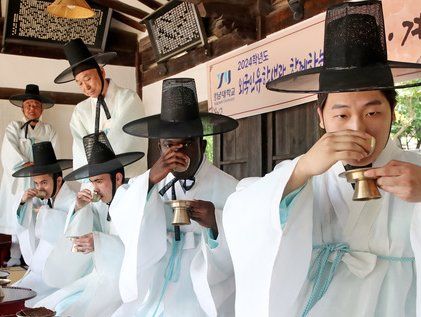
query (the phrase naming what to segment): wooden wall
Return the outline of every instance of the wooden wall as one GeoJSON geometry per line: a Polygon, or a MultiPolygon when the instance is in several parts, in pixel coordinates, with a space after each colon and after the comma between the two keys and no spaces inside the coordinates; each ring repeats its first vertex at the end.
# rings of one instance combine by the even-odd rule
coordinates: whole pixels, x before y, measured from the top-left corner
{"type": "Polygon", "coordinates": [[[246,177],[257,176],[262,176],[273,170],[274,166],[281,161],[287,159],[291,159],[306,152],[322,134],[319,128],[315,102],[311,102],[306,104],[278,111],[242,119],[239,120],[239,127],[234,131],[215,137],[214,148],[214,164],[226,172],[239,179],[246,177]]]}

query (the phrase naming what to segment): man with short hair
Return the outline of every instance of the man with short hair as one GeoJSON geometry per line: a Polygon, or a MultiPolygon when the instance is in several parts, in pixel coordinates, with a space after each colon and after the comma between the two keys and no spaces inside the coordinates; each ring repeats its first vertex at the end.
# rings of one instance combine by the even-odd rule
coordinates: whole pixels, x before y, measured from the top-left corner
{"type": "Polygon", "coordinates": [[[2,203],[2,207],[0,211],[0,233],[12,235],[11,257],[6,266],[19,265],[21,254],[19,250],[19,246],[16,240],[15,213],[12,207],[15,194],[26,189],[30,186],[30,178],[22,179],[12,177],[12,174],[22,167],[32,164],[32,144],[44,141],[50,141],[56,147],[58,146],[57,141],[57,135],[51,125],[40,121],[40,118],[44,109],[49,109],[54,105],[54,101],[47,97],[40,94],[38,85],[28,84],[24,93],[10,97],[9,101],[14,105],[22,109],[23,116],[22,120],[13,121],[7,126],[3,140],[1,152],[1,160],[3,169],[3,173],[0,185],[0,200],[2,203]]]}
{"type": "Polygon", "coordinates": [[[365,316],[420,316],[421,302],[420,292],[421,246],[421,156],[398,148],[389,137],[396,103],[396,89],[419,85],[418,81],[402,83],[393,81],[406,73],[421,78],[421,64],[387,61],[386,41],[381,0],[349,1],[329,7],[326,13],[324,43],[324,66],[290,74],[267,83],[269,90],[294,93],[319,92],[318,116],[320,125],[326,132],[307,152],[297,158],[280,162],[270,174],[244,186],[229,198],[224,209],[224,222],[227,240],[234,264],[237,289],[236,316],[288,316],[315,317],[338,316],[344,317],[365,316]],[[366,190],[354,192],[353,184],[356,190],[360,185],[366,190]],[[371,182],[370,190],[361,184],[371,182]],[[359,183],[348,182],[355,177],[359,183]]]}
{"type": "Polygon", "coordinates": [[[119,189],[110,213],[125,247],[125,251],[120,280],[120,290],[124,303],[113,316],[233,316],[235,292],[233,269],[222,226],[222,210],[227,198],[235,189],[237,180],[212,165],[205,157],[206,142],[202,137],[232,131],[239,125],[234,119],[210,113],[199,113],[195,83],[193,79],[183,78],[165,79],[163,86],[161,114],[137,120],[128,124],[123,128],[126,133],[143,137],[158,138],[161,156],[149,171],[133,179],[128,187],[119,189]],[[186,204],[188,216],[184,214],[173,213],[170,204],[186,204]]]}
{"type": "Polygon", "coordinates": [[[118,280],[124,252],[124,247],[120,239],[116,234],[108,210],[118,188],[124,185],[124,167],[135,162],[144,156],[144,152],[132,152],[115,155],[105,133],[99,132],[84,137],[83,141],[88,164],[79,168],[65,177],[66,181],[89,178],[92,190],[86,188],[79,191],[73,212],[69,214],[65,231],[65,236],[57,245],[46,263],[45,280],[61,289],[35,305],[45,306],[55,310],[58,315],[83,317],[110,316],[121,304],[121,299],[118,288],[118,280]],[[71,237],[73,246],[68,238],[71,237]]]}
{"type": "MultiPolygon", "coordinates": [[[[88,98],[76,105],[70,123],[70,127],[73,138],[73,151],[74,169],[78,168],[86,163],[82,139],[86,135],[100,131],[104,131],[117,154],[132,151],[139,149],[143,152],[147,153],[147,141],[130,136],[123,136],[122,126],[134,118],[143,117],[145,113],[144,106],[140,98],[134,91],[120,87],[112,80],[107,78],[103,66],[116,56],[116,52],[108,52],[92,55],[82,40],[78,38],[70,41],[64,46],[64,53],[71,66],[56,77],[55,83],[63,83],[75,80],[79,88],[88,98]]],[[[126,171],[127,177],[132,177],[146,171],[146,160],[142,160],[129,167],[126,171]]]]}
{"type": "Polygon", "coordinates": [[[37,301],[55,291],[56,289],[47,284],[43,278],[45,271],[45,262],[58,239],[62,236],[69,206],[75,203],[75,194],[63,180],[62,171],[72,167],[72,160],[57,160],[51,142],[35,143],[32,147],[34,160],[33,164],[14,172],[13,177],[31,177],[35,187],[16,194],[14,205],[17,235],[24,259],[29,266],[28,271],[22,279],[16,282],[15,286],[30,288],[38,292],[36,297],[26,302],[26,306],[31,306],[37,301]]]}

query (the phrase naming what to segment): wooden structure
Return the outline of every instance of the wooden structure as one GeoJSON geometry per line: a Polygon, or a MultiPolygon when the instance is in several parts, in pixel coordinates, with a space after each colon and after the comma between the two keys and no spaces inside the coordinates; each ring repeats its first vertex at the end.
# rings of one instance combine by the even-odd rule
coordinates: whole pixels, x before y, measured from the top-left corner
{"type": "MultiPolygon", "coordinates": [[[[259,40],[270,34],[300,22],[296,20],[289,4],[293,0],[183,0],[196,4],[199,12],[203,20],[208,39],[209,49],[198,47],[170,59],[163,63],[157,64],[149,38],[145,37],[138,41],[137,34],[119,29],[111,28],[109,32],[106,51],[116,51],[119,57],[111,62],[116,65],[135,66],[137,94],[142,95],[142,87],[191,68],[245,45],[259,40]]],[[[272,169],[275,163],[283,159],[294,157],[306,151],[319,136],[318,124],[316,118],[315,103],[239,120],[241,126],[236,131],[215,139],[214,146],[215,164],[238,178],[263,175],[272,169]],[[253,149],[248,145],[253,144],[253,149]]],[[[141,9],[127,4],[122,0],[90,0],[113,9],[113,18],[132,28],[134,32],[144,32],[146,27],[139,22],[149,13],[141,9]]],[[[15,44],[6,48],[6,53],[33,56],[40,56],[50,58],[63,58],[63,52],[59,49],[42,49],[35,47],[25,47],[15,44]]],[[[299,0],[304,9],[303,20],[327,10],[328,6],[344,2],[344,0],[299,0]]],[[[84,96],[75,94],[57,93],[54,97],[58,103],[75,103],[84,96]]],[[[137,0],[152,11],[160,8],[168,0],[137,0]]],[[[157,155],[156,144],[151,144],[148,162],[152,165],[157,155]]],[[[20,92],[6,87],[0,88],[0,98],[4,98],[8,95],[20,92]]],[[[5,22],[0,18],[0,29],[5,22]]]]}

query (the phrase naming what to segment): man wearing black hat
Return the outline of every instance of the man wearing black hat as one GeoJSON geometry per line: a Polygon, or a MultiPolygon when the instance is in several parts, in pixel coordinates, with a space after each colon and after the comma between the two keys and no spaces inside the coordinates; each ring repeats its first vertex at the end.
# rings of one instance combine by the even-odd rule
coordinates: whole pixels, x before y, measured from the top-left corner
{"type": "Polygon", "coordinates": [[[123,185],[125,173],[124,167],[137,161],[144,156],[144,152],[132,152],[115,155],[115,154],[104,132],[100,132],[84,136],[83,141],[88,164],[77,169],[64,178],[68,181],[89,178],[92,185],[92,190],[85,188],[78,193],[74,211],[68,215],[67,225],[65,231],[65,236],[57,244],[46,263],[44,277],[47,282],[61,289],[36,304],[36,306],[45,306],[55,310],[57,314],[65,316],[92,317],[100,316],[105,317],[109,316],[122,304],[118,286],[120,269],[124,253],[124,247],[120,239],[115,232],[113,223],[108,212],[109,207],[112,203],[116,190],[123,185]],[[68,237],[72,237],[72,247],[70,241],[68,237]]]}
{"type": "Polygon", "coordinates": [[[63,182],[62,171],[72,167],[72,160],[57,160],[51,142],[45,142],[35,143],[32,147],[34,161],[33,165],[22,168],[14,173],[12,177],[22,177],[31,178],[35,187],[16,194],[14,203],[15,219],[18,230],[17,235],[24,259],[29,266],[27,273],[22,279],[16,282],[15,286],[30,288],[38,292],[36,297],[26,302],[26,306],[32,306],[35,302],[57,290],[47,284],[43,278],[45,262],[57,241],[62,236],[69,206],[74,203],[76,195],[67,184],[63,182]]]}
{"type": "Polygon", "coordinates": [[[221,224],[223,206],[227,198],[235,189],[237,181],[211,164],[204,156],[206,145],[203,136],[224,133],[235,129],[239,125],[235,120],[221,115],[199,112],[194,79],[182,78],[174,78],[163,81],[161,114],[133,121],[124,126],[124,131],[135,136],[159,139],[161,156],[150,170],[132,180],[128,188],[120,189],[116,196],[116,202],[109,211],[125,247],[125,253],[120,280],[120,291],[125,304],[112,316],[232,316],[234,308],[234,279],[231,261],[225,241],[223,228],[221,224]],[[171,203],[188,204],[188,215],[172,211],[171,203]]]}
{"type": "Polygon", "coordinates": [[[227,240],[234,264],[237,287],[236,312],[237,316],[383,316],[418,316],[421,308],[420,285],[421,237],[421,156],[399,149],[389,137],[396,103],[396,89],[421,84],[417,83],[394,83],[394,77],[403,72],[421,78],[421,64],[388,61],[381,1],[370,0],[347,2],[329,8],[326,14],[324,45],[324,66],[288,75],[268,83],[266,88],[280,92],[319,93],[318,115],[321,127],[327,131],[305,154],[291,161],[281,162],[273,172],[238,191],[230,197],[224,210],[224,222],[227,240]],[[358,184],[347,183],[353,174],[358,184]],[[253,235],[243,235],[248,230],[252,230],[253,235]],[[375,186],[363,187],[370,181],[375,186]]]}
{"type": "Polygon", "coordinates": [[[36,142],[49,141],[55,146],[57,142],[57,135],[51,125],[40,121],[43,110],[50,108],[54,105],[54,101],[47,97],[40,94],[38,85],[28,84],[24,94],[16,95],[10,97],[9,101],[14,105],[22,109],[23,119],[18,121],[13,121],[7,126],[3,140],[1,154],[1,160],[3,168],[3,173],[0,185],[0,201],[2,201],[2,207],[0,210],[0,233],[9,234],[13,235],[11,253],[11,258],[7,264],[9,266],[20,264],[20,256],[19,247],[15,240],[14,214],[12,209],[13,201],[13,195],[20,191],[24,190],[30,186],[30,179],[18,179],[11,176],[17,169],[32,163],[32,144],[36,142]]]}
{"type": "MultiPolygon", "coordinates": [[[[147,153],[147,141],[129,136],[123,137],[122,126],[134,118],[143,117],[145,113],[144,106],[138,95],[131,90],[119,87],[112,79],[107,78],[103,66],[116,56],[116,52],[108,52],[92,55],[82,40],[78,38],[70,41],[64,47],[64,54],[71,65],[53,80],[59,84],[75,80],[77,85],[88,98],[76,105],[70,123],[70,127],[73,138],[73,151],[74,169],[78,168],[86,163],[82,139],[86,135],[100,131],[104,131],[114,148],[116,154],[138,150],[147,153]]],[[[146,170],[146,160],[142,160],[126,169],[126,176],[132,177],[146,170]]]]}

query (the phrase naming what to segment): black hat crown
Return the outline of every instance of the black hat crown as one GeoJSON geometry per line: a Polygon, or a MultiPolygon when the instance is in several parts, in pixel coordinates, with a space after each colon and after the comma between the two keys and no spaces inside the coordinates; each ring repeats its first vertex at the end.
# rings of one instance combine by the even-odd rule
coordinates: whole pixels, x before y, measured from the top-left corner
{"type": "Polygon", "coordinates": [[[81,71],[98,67],[96,60],[92,58],[93,56],[81,38],[71,40],[67,43],[63,47],[66,58],[69,62],[69,63],[72,68],[74,76],[81,71]]]}
{"type": "Polygon", "coordinates": [[[36,143],[32,145],[32,149],[34,162],[34,166],[43,166],[57,163],[57,159],[52,145],[50,141],[46,141],[44,142],[36,143]]]}
{"type": "Polygon", "coordinates": [[[113,150],[109,141],[104,132],[100,131],[100,132],[87,135],[83,137],[83,142],[86,155],[87,159],[89,165],[96,164],[100,164],[111,160],[117,158],[113,150]]]}
{"type": "Polygon", "coordinates": [[[382,4],[380,0],[359,1],[345,2],[328,8],[325,21],[324,52],[324,63],[322,67],[312,68],[284,76],[267,83],[267,89],[283,92],[327,92],[346,92],[372,90],[405,88],[419,85],[419,83],[394,83],[394,78],[406,73],[421,76],[421,64],[392,61],[387,59],[387,49],[382,4]]]}
{"type": "Polygon", "coordinates": [[[325,68],[363,67],[380,63],[384,65],[387,61],[387,54],[382,7],[380,2],[375,2],[368,4],[365,2],[349,2],[333,8],[327,11],[325,23],[324,64],[325,68]]]}
{"type": "Polygon", "coordinates": [[[25,94],[32,95],[34,95],[35,98],[35,95],[40,95],[39,86],[35,84],[28,84],[26,85],[25,94]]]}
{"type": "Polygon", "coordinates": [[[174,79],[167,79],[163,81],[162,91],[161,114],[161,120],[169,122],[182,122],[194,120],[199,118],[199,109],[195,84],[194,80],[189,78],[178,78],[174,79]]]}

